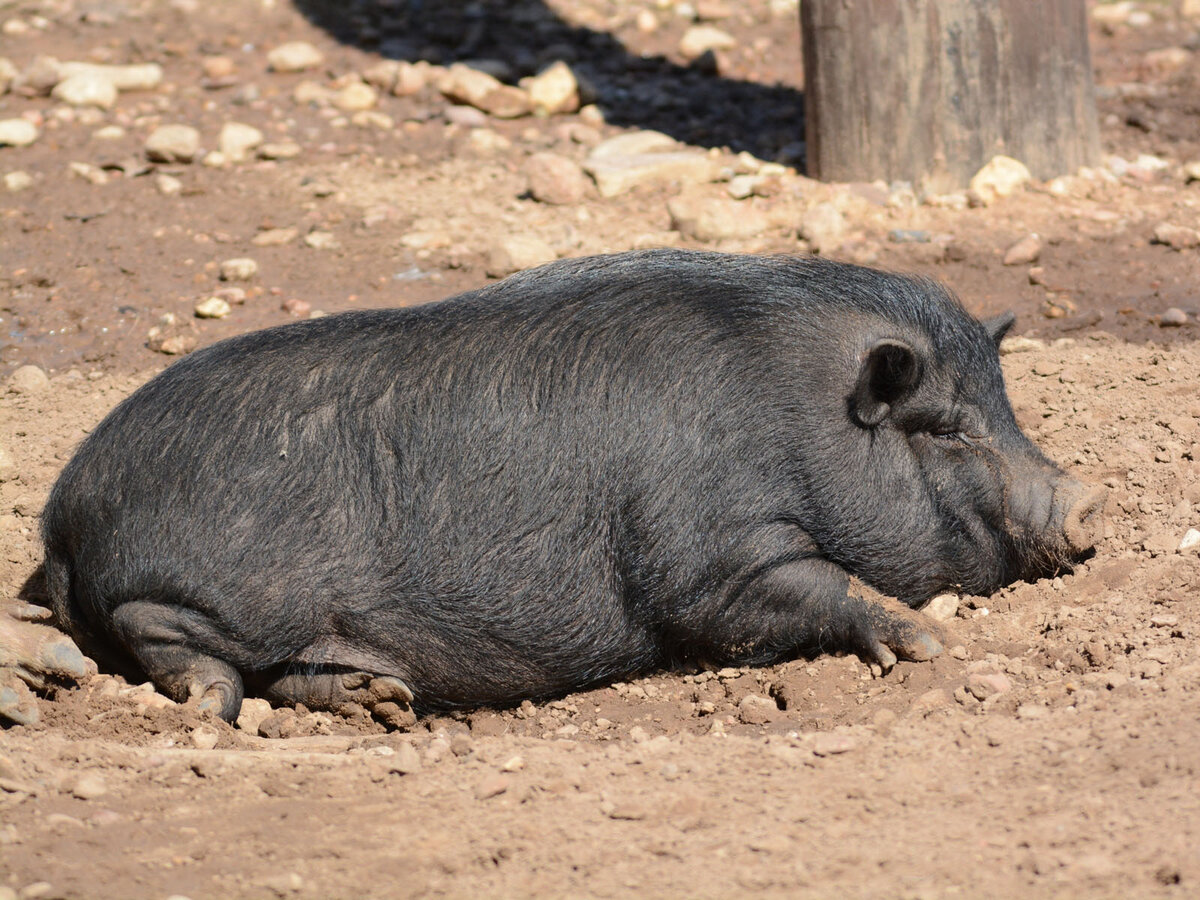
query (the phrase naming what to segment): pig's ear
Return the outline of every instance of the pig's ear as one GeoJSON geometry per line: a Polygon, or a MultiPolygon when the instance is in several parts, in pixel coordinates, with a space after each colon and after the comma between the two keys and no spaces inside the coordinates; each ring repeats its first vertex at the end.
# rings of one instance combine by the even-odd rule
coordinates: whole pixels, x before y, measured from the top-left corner
{"type": "Polygon", "coordinates": [[[893,339],[881,339],[871,347],[862,361],[852,401],[854,415],[863,426],[874,427],[885,419],[896,404],[910,394],[921,379],[921,364],[916,352],[909,344],[893,339]]]}
{"type": "Polygon", "coordinates": [[[982,321],[983,326],[997,347],[1015,322],[1017,317],[1011,310],[997,316],[982,321]]]}

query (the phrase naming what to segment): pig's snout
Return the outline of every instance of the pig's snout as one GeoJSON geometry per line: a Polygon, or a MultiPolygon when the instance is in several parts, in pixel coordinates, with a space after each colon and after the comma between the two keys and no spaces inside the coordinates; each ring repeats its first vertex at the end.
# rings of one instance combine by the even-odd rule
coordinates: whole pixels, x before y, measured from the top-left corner
{"type": "Polygon", "coordinates": [[[1093,548],[1103,535],[1103,514],[1107,499],[1107,492],[1104,488],[1073,481],[1068,481],[1055,490],[1055,508],[1061,512],[1062,533],[1071,551],[1076,554],[1083,553],[1093,548]]]}

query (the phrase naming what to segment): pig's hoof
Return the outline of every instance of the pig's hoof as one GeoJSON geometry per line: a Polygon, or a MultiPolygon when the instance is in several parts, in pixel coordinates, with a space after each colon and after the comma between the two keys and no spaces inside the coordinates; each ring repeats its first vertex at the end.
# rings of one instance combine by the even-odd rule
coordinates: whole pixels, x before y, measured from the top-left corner
{"type": "Polygon", "coordinates": [[[22,724],[29,724],[38,720],[37,702],[30,688],[42,689],[55,682],[73,682],[96,673],[97,665],[84,655],[69,637],[56,629],[33,621],[42,617],[40,608],[22,604],[4,611],[9,615],[0,613],[0,719],[22,724]]]}
{"type": "Polygon", "coordinates": [[[39,720],[39,714],[36,698],[21,678],[13,670],[0,670],[0,720],[7,720],[13,723],[23,725],[33,724],[39,720]]]}
{"type": "Polygon", "coordinates": [[[931,620],[897,601],[885,598],[865,600],[867,613],[862,651],[885,672],[893,667],[898,658],[913,661],[928,661],[944,651],[941,629],[931,620]]]}
{"type": "Polygon", "coordinates": [[[400,679],[394,676],[379,676],[371,679],[369,690],[369,700],[375,703],[390,702],[409,705],[414,699],[414,695],[407,685],[400,679]]]}
{"type": "Polygon", "coordinates": [[[226,679],[220,679],[208,683],[196,682],[189,686],[190,701],[194,701],[196,710],[202,713],[219,717],[228,722],[235,722],[240,709],[244,693],[239,686],[226,679]]]}

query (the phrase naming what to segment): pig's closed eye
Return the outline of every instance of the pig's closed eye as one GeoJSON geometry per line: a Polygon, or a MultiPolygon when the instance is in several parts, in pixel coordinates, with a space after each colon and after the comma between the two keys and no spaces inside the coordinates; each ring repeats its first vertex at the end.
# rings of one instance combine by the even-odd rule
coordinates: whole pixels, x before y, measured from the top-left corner
{"type": "Polygon", "coordinates": [[[938,440],[949,442],[958,442],[970,446],[974,446],[974,441],[969,435],[962,431],[952,428],[934,428],[930,430],[930,434],[938,440]]]}

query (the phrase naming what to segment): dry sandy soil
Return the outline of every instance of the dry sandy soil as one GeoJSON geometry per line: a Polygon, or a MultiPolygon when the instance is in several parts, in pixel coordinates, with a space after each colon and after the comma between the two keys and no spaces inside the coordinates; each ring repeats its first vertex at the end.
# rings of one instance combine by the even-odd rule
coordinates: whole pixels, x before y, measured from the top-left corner
{"type": "Polygon", "coordinates": [[[1046,452],[1082,478],[1111,488],[1108,525],[1092,559],[1062,577],[959,600],[950,651],[930,664],[902,663],[880,679],[855,657],[800,660],[769,668],[662,674],[536,705],[421,720],[409,731],[297,709],[230,727],[107,673],[43,693],[39,723],[0,730],[0,898],[552,896],[1195,896],[1200,889],[1200,547],[1178,548],[1200,521],[1200,300],[1196,249],[1155,242],[1161,223],[1196,229],[1199,192],[1185,165],[1200,156],[1198,22],[1164,2],[1101,9],[1092,31],[1106,165],[984,205],[909,202],[898,185],[819,185],[796,174],[800,69],[795,6],[783,2],[695,3],[734,43],[692,66],[680,52],[684,4],[607,0],[474,4],[352,3],[0,1],[0,53],[23,73],[36,58],[161,63],[166,77],[155,90],[123,93],[110,110],[78,110],[29,89],[0,94],[0,119],[28,117],[41,131],[30,147],[0,147],[0,175],[27,172],[30,186],[0,196],[0,378],[34,363],[50,380],[8,382],[0,400],[0,603],[36,594],[37,516],[52,481],[78,442],[112,405],[171,361],[153,348],[172,336],[184,348],[316,310],[422,303],[489,280],[503,236],[537,237],[561,256],[666,244],[761,252],[808,252],[797,225],[815,205],[832,204],[846,224],[828,254],[942,278],[980,315],[1015,308],[1021,319],[1003,361],[1019,420],[1046,452]],[[434,86],[379,99],[373,119],[293,96],[301,81],[340,90],[386,55],[405,60],[499,59],[511,80],[563,58],[587,83],[594,109],[506,120],[456,111],[434,86]],[[599,141],[649,127],[712,155],[726,171],[709,184],[648,183],[613,198],[586,192],[558,206],[529,196],[528,157],[545,150],[580,163],[599,141]],[[214,164],[147,163],[142,144],[159,123],[190,123],[211,150],[225,121],[253,124],[272,142],[295,141],[298,156],[214,164]],[[768,223],[760,235],[704,239],[675,229],[667,203],[681,195],[728,199],[732,174],[762,172],[762,160],[784,162],[742,206],[768,223]],[[193,306],[222,290],[221,260],[253,256],[260,268],[222,319],[196,319],[193,306]],[[304,74],[268,72],[266,52],[295,38],[313,42],[326,59],[304,74]],[[1036,233],[1040,258],[1004,265],[1009,246],[1036,233]],[[281,227],[296,233],[274,246],[254,239],[281,227]]]}

